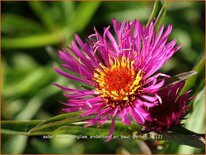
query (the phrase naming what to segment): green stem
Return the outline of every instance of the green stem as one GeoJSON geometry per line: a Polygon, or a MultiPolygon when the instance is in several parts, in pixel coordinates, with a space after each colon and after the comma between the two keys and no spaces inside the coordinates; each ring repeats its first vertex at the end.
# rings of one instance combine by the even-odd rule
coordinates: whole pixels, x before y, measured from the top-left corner
{"type": "Polygon", "coordinates": [[[146,25],[147,28],[153,19],[154,20],[156,18],[158,11],[159,13],[161,2],[157,0],[156,0],[153,6],[152,12],[148,21],[146,25]]]}
{"type": "Polygon", "coordinates": [[[164,4],[159,13],[156,20],[155,24],[155,28],[156,32],[158,32],[162,24],[164,18],[166,14],[168,6],[168,0],[165,0],[164,4]]]}

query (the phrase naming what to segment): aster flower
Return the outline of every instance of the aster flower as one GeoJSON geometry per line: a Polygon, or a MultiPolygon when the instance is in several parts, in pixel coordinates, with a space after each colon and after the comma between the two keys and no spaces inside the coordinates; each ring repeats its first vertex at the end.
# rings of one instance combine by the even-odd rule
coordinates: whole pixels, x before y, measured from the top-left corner
{"type": "Polygon", "coordinates": [[[191,97],[189,97],[189,92],[191,91],[188,91],[182,95],[180,95],[180,93],[185,83],[186,82],[182,82],[174,85],[169,86],[162,89],[158,92],[158,94],[161,98],[162,99],[162,103],[157,103],[159,104],[149,109],[150,114],[153,120],[154,121],[147,122],[149,121],[146,121],[144,127],[145,125],[146,130],[153,131],[155,131],[159,133],[163,133],[166,132],[173,127],[176,126],[180,125],[181,119],[184,118],[189,111],[189,107],[185,104],[191,100],[191,97]]]}
{"type": "Polygon", "coordinates": [[[164,79],[158,80],[159,77],[166,77],[168,76],[157,72],[180,47],[181,46],[175,46],[176,42],[175,39],[168,43],[167,42],[168,38],[173,26],[169,25],[164,31],[164,25],[162,25],[158,34],[155,33],[153,21],[148,28],[136,20],[129,22],[117,22],[114,18],[113,22],[113,26],[115,33],[114,37],[110,31],[110,26],[104,29],[103,35],[100,35],[95,28],[94,30],[94,34],[90,35],[84,44],[77,34],[75,37],[77,44],[72,40],[71,47],[68,46],[69,52],[65,49],[59,52],[59,56],[63,62],[62,66],[70,72],[65,72],[56,68],[56,72],[69,79],[80,82],[83,86],[82,89],[77,89],[69,88],[58,84],[54,84],[66,92],[65,96],[69,99],[64,103],[67,107],[63,109],[66,112],[71,112],[83,110],[82,116],[87,116],[92,114],[96,114],[96,116],[88,121],[86,126],[90,126],[96,124],[101,125],[105,123],[108,119],[112,119],[109,136],[110,139],[114,130],[115,119],[119,117],[125,125],[130,125],[130,117],[139,124],[144,124],[146,120],[150,122],[151,118],[145,107],[151,107],[162,101],[157,93],[159,89],[164,83],[164,79]]]}

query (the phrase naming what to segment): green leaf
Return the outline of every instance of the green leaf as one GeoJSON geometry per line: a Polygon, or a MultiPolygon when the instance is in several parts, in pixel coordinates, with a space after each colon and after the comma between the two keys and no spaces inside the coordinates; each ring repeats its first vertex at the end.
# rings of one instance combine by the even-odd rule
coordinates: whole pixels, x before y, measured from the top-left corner
{"type": "MultiPolygon", "coordinates": [[[[67,113],[69,114],[64,114],[50,119],[40,124],[33,128],[29,131],[29,134],[33,134],[37,135],[45,133],[58,134],[80,134],[91,135],[90,133],[97,135],[104,133],[104,135],[108,135],[110,126],[111,123],[108,123],[102,126],[97,128],[95,127],[83,128],[80,122],[80,125],[73,124],[73,123],[87,120],[95,116],[83,117],[79,117],[79,114],[81,113],[67,113]],[[84,133],[82,132],[85,131],[84,133]]],[[[124,125],[121,123],[116,122],[115,126],[116,130],[115,130],[117,133],[126,134],[132,129],[136,129],[138,132],[140,129],[140,127],[134,124],[132,124],[129,128],[124,125]]]]}
{"type": "Polygon", "coordinates": [[[89,119],[91,117],[80,117],[81,112],[71,112],[73,113],[68,113],[59,115],[49,119],[33,128],[28,132],[31,133],[32,133],[40,131],[52,131],[64,125],[68,125],[70,123],[78,122],[80,121],[89,119]]]}
{"type": "MultiPolygon", "coordinates": [[[[109,131],[111,123],[112,122],[107,122],[107,123],[99,127],[93,126],[94,127],[89,127],[85,128],[80,125],[74,125],[64,126],[60,127],[55,130],[54,130],[53,134],[68,134],[79,135],[96,136],[107,136],[109,135],[109,131]]],[[[121,123],[123,122],[116,121],[115,126],[115,130],[113,134],[115,136],[129,135],[131,136],[133,132],[137,132],[139,135],[141,127],[138,125],[134,123],[132,123],[129,127],[123,124],[121,123]]]]}
{"type": "MultiPolygon", "coordinates": [[[[72,120],[67,118],[70,117],[75,117],[76,119],[78,113],[68,113],[70,114],[65,114],[54,117],[44,122],[39,120],[25,121],[2,121],[2,131],[1,129],[2,134],[19,135],[26,135],[30,136],[35,135],[52,135],[67,134],[93,136],[107,136],[109,132],[109,130],[111,123],[110,121],[103,125],[97,128],[98,127],[92,127],[84,128],[82,125],[86,124],[78,121],[80,121],[81,120],[72,119],[72,120]],[[75,123],[73,122],[78,122],[79,123],[75,123]]],[[[204,135],[198,134],[185,129],[178,130],[176,129],[171,132],[167,135],[163,135],[163,139],[166,140],[170,140],[174,141],[179,144],[182,144],[200,148],[203,148],[205,143],[204,140],[204,135]]],[[[139,135],[140,133],[141,127],[135,123],[133,123],[129,126],[124,125],[121,121],[116,121],[114,135],[117,136],[128,136],[139,135]]],[[[153,137],[159,134],[154,133],[150,133],[143,136],[147,139],[151,139],[151,134],[153,134],[153,137]]],[[[158,140],[158,137],[154,138],[152,138],[153,140],[157,138],[158,140]]]]}
{"type": "Polygon", "coordinates": [[[161,6],[161,2],[158,0],[156,0],[153,6],[152,12],[148,21],[146,25],[148,27],[152,20],[156,20],[155,19],[159,11],[161,6]]]}
{"type": "MultiPolygon", "coordinates": [[[[85,128],[81,127],[86,123],[82,123],[79,121],[90,119],[95,116],[80,117],[81,111],[79,112],[73,112],[59,115],[51,118],[45,121],[38,120],[24,121],[2,121],[2,133],[6,134],[10,134],[31,135],[35,135],[56,134],[70,134],[79,133],[83,131],[83,130],[88,132],[83,134],[87,135],[91,133],[95,134],[94,133],[98,135],[98,131],[101,131],[108,134],[111,122],[109,122],[102,126],[97,128],[95,127],[85,128]],[[73,123],[78,122],[80,123],[75,124],[73,123]],[[96,131],[93,130],[98,130],[96,131]]],[[[126,134],[138,131],[140,131],[141,127],[135,123],[133,123],[128,127],[120,122],[116,121],[115,125],[116,131],[117,133],[126,134]]]]}
{"type": "Polygon", "coordinates": [[[27,136],[17,135],[14,137],[12,137],[8,139],[3,143],[2,152],[4,154],[19,154],[23,153],[24,150],[26,146],[28,138],[27,136]]]}
{"type": "Polygon", "coordinates": [[[49,85],[45,87],[44,87],[41,89],[37,91],[35,91],[36,93],[36,95],[30,99],[26,105],[24,107],[18,114],[19,115],[16,115],[15,119],[17,120],[28,119],[32,119],[41,108],[44,102],[43,101],[53,95],[60,91],[60,90],[53,86],[54,85],[49,85]],[[27,112],[30,111],[29,113],[27,112]],[[32,112],[31,110],[32,108],[32,112]]]}
{"type": "MultiPolygon", "coordinates": [[[[6,87],[4,92],[4,96],[9,97],[14,96],[14,98],[18,98],[23,95],[26,94],[28,94],[29,91],[30,93],[35,90],[39,90],[43,86],[52,82],[55,78],[53,70],[52,71],[50,67],[44,67],[40,68],[29,68],[34,70],[29,74],[23,78],[15,81],[15,83],[13,83],[9,88],[8,86],[6,87]],[[43,79],[45,80],[40,80],[43,79]]],[[[11,75],[12,77],[12,74],[11,75]]]]}
{"type": "Polygon", "coordinates": [[[56,26],[57,25],[53,22],[52,18],[52,15],[48,13],[49,7],[44,3],[46,2],[36,1],[28,1],[28,2],[30,6],[33,11],[41,21],[48,29],[49,30],[54,30],[56,26]]]}
{"type": "Polygon", "coordinates": [[[83,112],[79,111],[81,112],[74,112],[63,114],[58,115],[51,118],[45,121],[40,124],[39,124],[34,128],[29,132],[31,132],[47,128],[55,127],[59,125],[63,125],[66,124],[80,121],[86,119],[82,117],[79,117],[79,115],[83,112]]]}
{"type": "Polygon", "coordinates": [[[186,145],[194,147],[203,149],[205,146],[205,139],[204,141],[205,134],[199,134],[191,131],[180,126],[181,127],[176,127],[172,129],[172,132],[167,135],[165,135],[167,138],[172,140],[177,143],[182,145],[186,145]]]}
{"type": "Polygon", "coordinates": [[[200,133],[205,132],[204,118],[205,114],[205,89],[203,88],[198,94],[195,98],[194,101],[193,105],[191,106],[193,106],[193,110],[190,116],[188,116],[188,119],[186,123],[185,121],[185,126],[189,129],[196,132],[200,133]],[[198,122],[197,120],[198,117],[198,122]]]}
{"type": "MultiPolygon", "coordinates": [[[[194,100],[193,106],[194,108],[191,114],[188,118],[186,122],[185,123],[185,127],[190,130],[194,131],[198,133],[205,133],[205,90],[203,89],[204,90],[200,91],[194,100]]],[[[194,154],[194,153],[199,151],[197,149],[185,146],[180,146],[178,152],[178,153],[182,154],[180,153],[194,154]]]]}
{"type": "MultiPolygon", "coordinates": [[[[78,135],[76,134],[89,135],[103,135],[107,136],[108,135],[111,122],[109,122],[102,126],[97,128],[98,127],[91,127],[85,128],[83,127],[84,123],[81,123],[79,118],[77,116],[78,113],[67,113],[69,114],[64,114],[57,116],[54,117],[46,121],[41,120],[21,121],[2,121],[2,127],[1,132],[2,134],[17,135],[26,135],[30,136],[35,135],[42,135],[51,134],[49,135],[56,134],[73,134],[78,135]],[[74,124],[74,122],[79,122],[79,123],[74,124]],[[69,118],[74,118],[72,119],[67,119],[69,118]]],[[[115,126],[115,130],[114,135],[130,135],[134,132],[138,134],[141,129],[141,127],[135,123],[133,123],[129,126],[128,127],[125,125],[121,123],[123,122],[116,121],[115,126]]],[[[81,118],[84,119],[85,121],[85,118],[81,118]]]]}
{"type": "Polygon", "coordinates": [[[108,135],[109,132],[108,131],[110,130],[106,129],[97,128],[95,127],[85,128],[78,126],[63,126],[58,128],[52,133],[57,134],[65,134],[80,135],[88,135],[92,136],[93,135],[104,136],[108,135]]]}
{"type": "Polygon", "coordinates": [[[84,28],[89,22],[94,15],[95,12],[98,8],[101,2],[102,1],[98,1],[92,2],[92,1],[90,2],[81,2],[77,8],[77,9],[73,17],[72,18],[72,23],[71,21],[72,27],[75,31],[82,31],[84,28]]]}
{"type": "Polygon", "coordinates": [[[182,91],[182,92],[186,92],[187,90],[192,89],[192,93],[195,94],[196,94],[204,87],[205,81],[205,57],[203,56],[202,58],[196,66],[194,66],[193,70],[198,73],[186,81],[186,83],[182,91]]]}
{"type": "Polygon", "coordinates": [[[7,37],[2,38],[2,48],[13,49],[31,48],[33,48],[43,46],[56,44],[60,43],[64,43],[66,40],[68,38],[66,37],[71,35],[71,31],[68,31],[68,29],[61,29],[63,30],[52,32],[53,33],[48,33],[36,34],[22,37],[10,38],[5,38],[7,37]]]}
{"type": "Polygon", "coordinates": [[[172,77],[166,79],[165,82],[164,87],[171,85],[173,85],[186,80],[195,75],[197,73],[194,71],[187,71],[189,72],[184,72],[174,76],[170,76],[172,77]]]}
{"type": "MultiPolygon", "coordinates": [[[[67,25],[66,27],[61,29],[62,30],[56,30],[50,33],[36,34],[22,37],[10,38],[5,38],[7,37],[2,38],[2,48],[13,49],[32,48],[43,46],[56,44],[61,43],[65,43],[71,35],[74,31],[80,31],[84,29],[85,27],[89,22],[97,9],[100,3],[100,1],[96,2],[81,2],[76,11],[72,16],[71,19],[71,23],[69,27],[67,25]]],[[[29,2],[33,9],[40,9],[39,6],[42,9],[43,6],[41,6],[42,2],[29,2]]],[[[47,17],[41,17],[42,19],[43,21],[43,18],[49,18],[47,17]]],[[[47,25],[50,25],[49,22],[47,21],[47,25]]],[[[39,14],[40,17],[41,13],[37,13],[39,14]]]]}
{"type": "Polygon", "coordinates": [[[165,0],[164,4],[159,13],[155,22],[155,28],[156,32],[158,32],[162,24],[164,18],[166,14],[168,5],[168,0],[165,0]]]}
{"type": "Polygon", "coordinates": [[[33,48],[38,47],[57,44],[65,44],[68,39],[74,31],[79,32],[77,31],[82,31],[89,22],[93,16],[98,7],[101,2],[100,1],[94,2],[81,2],[74,13],[73,13],[71,17],[70,24],[67,24],[64,28],[60,29],[56,29],[54,25],[55,22],[53,22],[49,14],[47,14],[47,6],[44,5],[44,2],[34,1],[36,2],[29,2],[30,6],[40,19],[46,25],[48,29],[52,30],[51,33],[45,32],[47,33],[37,34],[30,34],[27,36],[17,37],[13,38],[5,37],[2,38],[2,48],[11,49],[12,49],[33,48]]]}
{"type": "Polygon", "coordinates": [[[72,1],[63,1],[59,2],[61,3],[62,8],[64,15],[63,13],[64,19],[66,22],[64,23],[68,24],[69,24],[69,23],[71,20],[71,16],[73,15],[74,11],[74,2],[72,1]]]}
{"type": "MultiPolygon", "coordinates": [[[[43,125],[48,123],[52,123],[58,121],[60,121],[66,119],[75,119],[75,122],[78,118],[76,117],[80,117],[79,116],[82,112],[83,111],[79,111],[77,112],[72,112],[64,114],[61,114],[48,119],[48,120],[45,121],[41,124],[39,125],[43,125]]],[[[80,120],[82,119],[81,117],[80,120]]]]}
{"type": "Polygon", "coordinates": [[[2,14],[2,27],[1,31],[2,33],[14,35],[14,34],[18,36],[21,35],[25,35],[29,33],[31,34],[34,33],[39,32],[43,32],[43,27],[34,21],[25,17],[17,15],[11,14],[2,14]]]}

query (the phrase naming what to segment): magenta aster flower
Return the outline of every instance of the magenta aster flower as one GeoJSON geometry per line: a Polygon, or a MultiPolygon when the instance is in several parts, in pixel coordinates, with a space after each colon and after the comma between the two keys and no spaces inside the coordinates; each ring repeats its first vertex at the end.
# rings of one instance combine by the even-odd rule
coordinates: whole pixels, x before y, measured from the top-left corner
{"type": "Polygon", "coordinates": [[[70,52],[65,49],[59,52],[59,56],[63,62],[63,67],[70,71],[67,73],[59,69],[55,69],[57,73],[72,80],[77,81],[87,86],[80,89],[74,89],[55,84],[65,91],[65,96],[69,99],[64,104],[69,107],[62,109],[66,112],[71,112],[83,110],[82,116],[87,116],[92,114],[96,114],[96,117],[88,121],[87,127],[96,124],[103,125],[108,119],[112,118],[112,120],[109,137],[111,138],[113,131],[116,117],[119,117],[125,125],[130,125],[130,117],[137,123],[142,124],[147,120],[151,120],[149,113],[142,107],[151,107],[158,103],[161,99],[157,93],[160,87],[164,84],[164,80],[157,80],[160,76],[165,77],[166,75],[159,73],[160,74],[155,74],[180,47],[181,46],[175,46],[176,42],[175,39],[168,43],[166,43],[173,27],[170,24],[164,32],[164,24],[157,35],[155,32],[153,23],[150,24],[148,28],[135,19],[133,22],[125,22],[119,23],[115,20],[113,20],[113,25],[116,36],[113,36],[110,30],[110,26],[105,28],[102,36],[94,29],[95,33],[88,37],[87,42],[83,43],[79,36],[75,34],[75,38],[78,44],[76,44],[73,40],[69,48],[70,52]]]}
{"type": "Polygon", "coordinates": [[[182,95],[180,95],[180,93],[185,83],[186,82],[182,82],[174,85],[169,86],[160,90],[158,93],[162,100],[162,103],[157,103],[159,104],[155,106],[150,108],[149,111],[153,121],[147,122],[149,121],[146,121],[144,127],[145,125],[146,130],[153,131],[155,131],[161,133],[168,131],[171,127],[175,126],[180,125],[181,119],[188,113],[189,109],[189,107],[185,104],[191,100],[191,97],[189,97],[189,91],[182,95]]]}

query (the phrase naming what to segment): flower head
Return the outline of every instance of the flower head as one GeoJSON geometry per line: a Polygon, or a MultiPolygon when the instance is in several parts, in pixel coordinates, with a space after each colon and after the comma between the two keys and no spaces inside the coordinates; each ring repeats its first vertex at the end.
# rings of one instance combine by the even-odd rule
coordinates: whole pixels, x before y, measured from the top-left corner
{"type": "Polygon", "coordinates": [[[162,99],[162,103],[160,103],[157,105],[149,109],[150,114],[153,120],[154,121],[146,122],[145,124],[146,130],[151,130],[156,131],[160,133],[165,132],[174,126],[180,125],[181,119],[188,113],[189,109],[189,108],[186,104],[192,99],[190,98],[189,97],[189,92],[191,91],[188,91],[182,95],[180,95],[180,93],[185,83],[186,82],[182,82],[174,85],[169,86],[162,89],[158,92],[158,94],[161,98],[162,99]]]}
{"type": "Polygon", "coordinates": [[[69,112],[83,110],[82,116],[87,116],[91,114],[96,114],[96,117],[88,121],[87,127],[88,126],[96,124],[102,125],[110,118],[112,118],[112,122],[110,130],[110,138],[114,129],[114,123],[117,116],[128,126],[130,123],[130,116],[136,122],[143,125],[145,121],[150,121],[151,117],[145,108],[154,106],[162,100],[157,93],[160,87],[164,84],[164,80],[157,80],[161,76],[166,77],[168,76],[160,73],[155,75],[157,70],[161,68],[164,64],[181,46],[175,46],[176,40],[166,43],[172,28],[171,24],[164,32],[164,24],[157,35],[154,30],[154,22],[151,23],[148,28],[135,19],[133,22],[124,22],[120,23],[113,19],[113,25],[116,36],[113,36],[110,31],[110,27],[105,28],[102,36],[94,29],[95,33],[89,36],[84,44],[77,34],[75,38],[78,44],[76,44],[73,40],[69,48],[70,52],[64,49],[58,53],[63,62],[63,66],[71,72],[67,73],[55,68],[56,72],[67,78],[80,82],[84,85],[89,86],[89,89],[74,89],[55,84],[67,92],[66,96],[68,99],[65,105],[69,106],[63,110],[69,112]]]}

